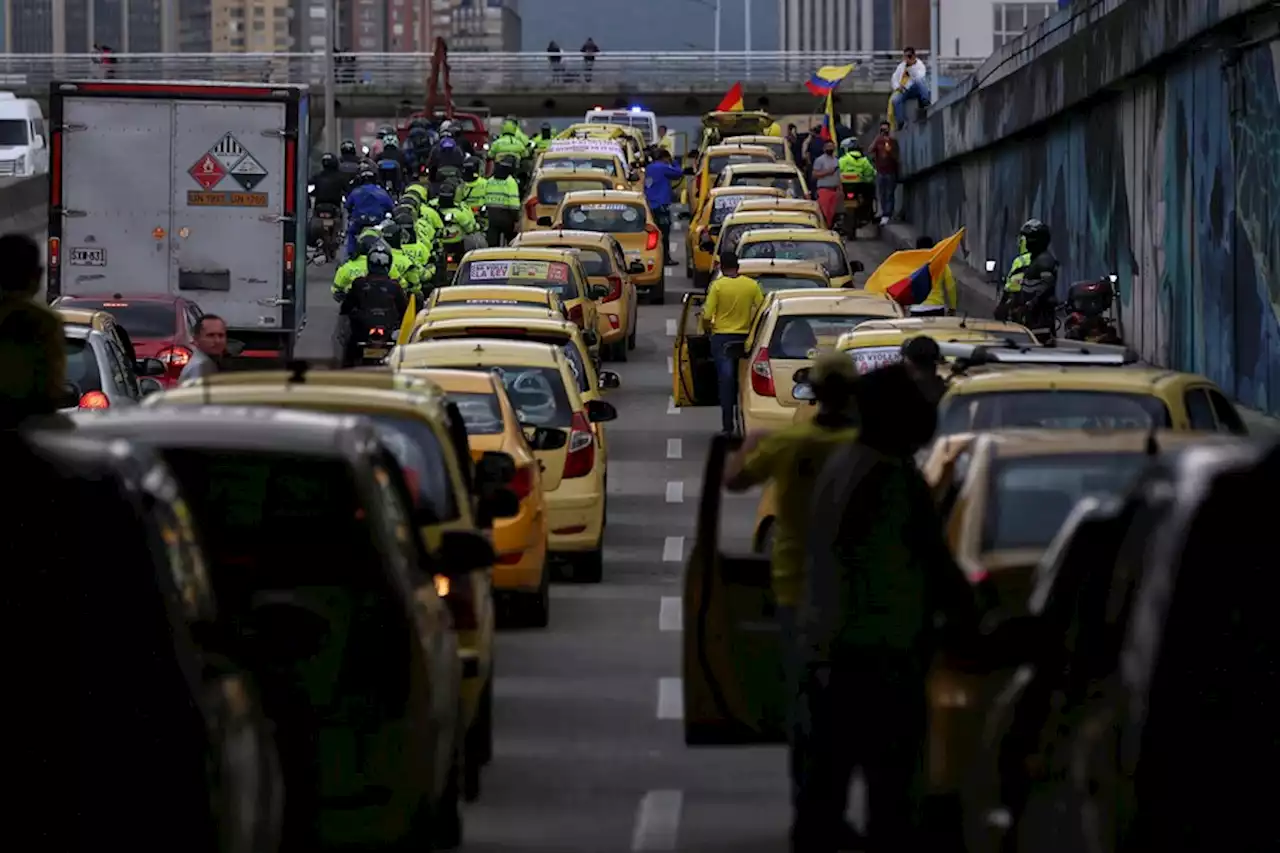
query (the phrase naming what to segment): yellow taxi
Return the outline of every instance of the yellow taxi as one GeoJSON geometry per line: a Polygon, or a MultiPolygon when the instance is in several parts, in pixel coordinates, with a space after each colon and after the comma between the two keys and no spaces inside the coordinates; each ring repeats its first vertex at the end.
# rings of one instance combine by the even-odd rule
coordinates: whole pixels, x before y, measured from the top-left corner
{"type": "Polygon", "coordinates": [[[621,145],[610,140],[566,140],[551,143],[547,150],[540,154],[534,164],[534,171],[598,171],[614,178],[614,189],[635,189],[643,187],[640,173],[629,165],[621,145]]]}
{"type": "MultiPolygon", "coordinates": [[[[771,187],[735,187],[711,189],[705,202],[693,217],[685,236],[686,242],[686,272],[696,288],[705,289],[710,279],[713,261],[711,253],[701,248],[707,239],[713,239],[718,234],[724,220],[745,200],[760,197],[782,197],[782,191],[771,187]]],[[[689,216],[683,212],[682,217],[689,216]]]]}
{"type": "Polygon", "coordinates": [[[1030,330],[1019,324],[1003,321],[941,316],[933,317],[905,317],[893,320],[868,322],[842,336],[836,345],[836,349],[848,353],[859,371],[864,373],[901,360],[901,347],[907,340],[919,336],[929,337],[940,344],[1003,344],[1011,342],[1026,348],[1039,347],[1039,343],[1030,330]]]}
{"type": "Polygon", "coordinates": [[[753,137],[766,136],[765,131],[774,121],[766,111],[741,111],[712,111],[704,114],[701,120],[703,128],[698,147],[698,151],[705,151],[710,147],[730,139],[749,136],[753,137]]]}
{"type": "Polygon", "coordinates": [[[732,137],[732,144],[738,144],[767,147],[773,153],[777,162],[794,162],[792,150],[785,137],[768,135],[742,135],[732,137]]]}
{"type": "Polygon", "coordinates": [[[645,144],[642,132],[638,129],[620,125],[597,123],[574,123],[557,135],[557,140],[572,140],[576,139],[597,140],[611,140],[619,143],[626,153],[629,165],[637,169],[643,166],[645,159],[645,144]]]}
{"type": "Polygon", "coordinates": [[[599,323],[597,301],[607,295],[607,288],[591,284],[574,250],[507,246],[472,250],[463,257],[452,286],[465,285],[539,287],[554,292],[563,304],[566,316],[582,329],[594,335],[599,323]]]}
{"type": "Polygon", "coordinates": [[[529,307],[544,308],[567,317],[567,311],[559,295],[554,291],[539,287],[528,287],[512,285],[487,286],[482,285],[455,285],[435,288],[424,298],[422,310],[417,313],[415,324],[422,321],[431,310],[451,308],[462,306],[492,306],[499,309],[529,307]]]}
{"type": "Polygon", "coordinates": [[[661,232],[642,193],[627,191],[584,191],[567,193],[550,224],[545,218],[538,221],[540,225],[551,224],[552,230],[583,230],[612,235],[623,248],[629,271],[635,263],[638,270],[630,273],[637,291],[653,304],[663,304],[665,291],[665,272],[661,232]]]}
{"type": "Polygon", "coordinates": [[[809,199],[809,191],[802,172],[793,163],[759,163],[728,166],[716,178],[715,187],[738,187],[753,186],[778,188],[787,197],[795,199],[809,199]]]}
{"type": "Polygon", "coordinates": [[[709,248],[705,244],[701,247],[709,250],[713,256],[713,269],[718,268],[718,257],[721,252],[728,251],[736,252],[741,236],[748,231],[756,230],[807,229],[827,230],[824,222],[811,214],[798,212],[752,211],[744,212],[736,210],[723,221],[719,234],[710,237],[712,244],[709,248]]]}
{"type": "MultiPolygon", "coordinates": [[[[444,535],[451,530],[491,529],[498,516],[509,516],[517,509],[489,496],[510,473],[511,458],[497,455],[474,465],[455,410],[437,386],[421,378],[399,377],[385,371],[298,371],[229,372],[186,381],[179,387],[147,398],[148,406],[200,405],[265,406],[337,413],[356,413],[370,418],[387,447],[399,462],[420,510],[433,521],[422,527],[424,546],[446,564],[449,560],[444,535]]],[[[464,793],[470,800],[479,795],[479,771],[490,760],[492,749],[492,666],[494,621],[490,572],[472,572],[467,583],[436,575],[435,591],[448,605],[456,628],[463,667],[463,715],[467,725],[464,793]]]]}
{"type": "Polygon", "coordinates": [[[523,207],[523,216],[520,229],[523,233],[540,229],[539,221],[553,216],[566,194],[570,192],[614,189],[617,182],[609,175],[600,171],[585,169],[543,169],[533,175],[523,207]]]}
{"type": "Polygon", "coordinates": [[[779,196],[777,197],[755,197],[744,200],[738,207],[736,212],[761,211],[786,211],[808,213],[817,218],[819,222],[824,222],[822,212],[818,202],[811,199],[797,199],[779,196]]]}
{"type": "Polygon", "coordinates": [[[690,165],[683,170],[685,175],[693,177],[687,202],[691,211],[697,211],[721,172],[728,166],[757,163],[775,163],[775,156],[767,147],[756,145],[747,145],[735,142],[712,146],[701,153],[696,165],[690,165]]]}
{"type": "Polygon", "coordinates": [[[576,378],[562,348],[533,342],[479,338],[463,338],[414,344],[404,347],[404,365],[418,368],[482,369],[495,371],[501,378],[522,426],[560,429],[566,436],[566,444],[558,448],[534,451],[543,468],[550,531],[548,539],[551,553],[567,559],[573,567],[575,579],[598,583],[603,577],[603,547],[606,506],[606,459],[596,425],[617,419],[616,409],[604,400],[582,400],[576,378]]]}
{"type": "MultiPolygon", "coordinates": [[[[843,239],[839,234],[828,230],[804,229],[778,229],[774,230],[747,231],[739,240],[738,255],[741,259],[784,259],[805,260],[821,264],[831,278],[833,286],[842,288],[852,284],[855,272],[861,271],[863,265],[859,261],[850,262],[847,256],[843,239]]],[[[737,191],[742,188],[733,187],[730,192],[737,191]]]]}
{"type": "Polygon", "coordinates": [[[598,309],[599,321],[597,332],[600,336],[602,356],[608,360],[627,361],[629,350],[636,348],[639,294],[632,276],[644,272],[644,264],[639,261],[628,261],[619,241],[611,234],[592,231],[563,229],[519,234],[511,245],[517,247],[536,247],[565,248],[575,250],[591,284],[608,287],[609,293],[600,300],[598,309]]]}
{"type": "Polygon", "coordinates": [[[442,389],[457,409],[465,425],[472,457],[477,463],[489,452],[507,453],[514,460],[515,472],[508,485],[521,503],[518,514],[494,521],[493,539],[497,558],[493,571],[493,590],[513,602],[519,621],[532,627],[545,627],[549,621],[549,589],[550,575],[547,563],[548,518],[541,467],[534,455],[534,449],[553,449],[565,441],[561,430],[534,427],[526,437],[501,380],[488,370],[402,370],[404,376],[422,376],[442,389]]]}
{"type": "MultiPolygon", "coordinates": [[[[779,290],[815,289],[829,289],[833,286],[830,277],[820,264],[808,261],[767,259],[740,261],[739,266],[740,274],[754,279],[766,295],[779,290]]],[[[721,276],[717,258],[715,274],[712,281],[721,276]]]]}

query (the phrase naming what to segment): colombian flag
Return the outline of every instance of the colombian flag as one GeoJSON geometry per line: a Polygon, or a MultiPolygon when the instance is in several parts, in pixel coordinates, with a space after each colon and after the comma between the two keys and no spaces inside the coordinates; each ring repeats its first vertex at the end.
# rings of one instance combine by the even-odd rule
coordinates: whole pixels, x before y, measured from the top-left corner
{"type": "Polygon", "coordinates": [[[883,293],[904,306],[921,305],[929,296],[936,284],[940,282],[945,269],[959,246],[965,232],[963,228],[931,249],[899,251],[891,255],[867,278],[864,287],[866,291],[883,293]]]}
{"type": "Polygon", "coordinates": [[[833,92],[828,92],[826,98],[825,113],[823,119],[823,125],[821,129],[820,136],[823,140],[828,140],[835,141],[837,124],[835,119],[833,103],[833,92]]]}
{"type": "Polygon", "coordinates": [[[743,111],[744,107],[743,88],[741,82],[736,82],[726,94],[716,109],[716,111],[743,111]]]}
{"type": "Polygon", "coordinates": [[[805,86],[813,95],[820,97],[824,95],[828,95],[833,92],[840,82],[853,71],[857,63],[843,66],[825,66],[821,68],[806,81],[805,86]]]}

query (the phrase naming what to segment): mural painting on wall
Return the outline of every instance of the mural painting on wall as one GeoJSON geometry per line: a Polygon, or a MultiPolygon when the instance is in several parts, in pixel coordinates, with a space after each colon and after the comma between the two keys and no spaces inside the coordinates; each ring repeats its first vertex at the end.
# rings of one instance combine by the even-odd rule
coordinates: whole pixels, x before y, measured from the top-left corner
{"type": "Polygon", "coordinates": [[[1053,250],[1062,264],[1061,285],[1116,272],[1122,292],[1126,337],[1147,360],[1211,377],[1243,404],[1280,415],[1280,43],[1242,51],[1237,63],[1224,65],[1222,54],[1209,51],[1078,115],[1067,114],[1050,122],[1040,134],[1002,143],[932,171],[906,193],[906,217],[927,233],[951,233],[963,225],[967,230],[965,250],[971,265],[981,268],[984,258],[996,258],[1004,270],[1013,257],[1019,225],[1032,216],[1045,220],[1053,231],[1053,250]]]}

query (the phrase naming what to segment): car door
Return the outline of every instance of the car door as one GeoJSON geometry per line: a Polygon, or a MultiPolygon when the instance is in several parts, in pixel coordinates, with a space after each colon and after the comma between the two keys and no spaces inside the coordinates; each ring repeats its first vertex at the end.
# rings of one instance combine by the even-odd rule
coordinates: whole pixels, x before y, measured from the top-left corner
{"type": "Polygon", "coordinates": [[[677,407],[718,405],[718,389],[715,365],[711,354],[710,335],[703,331],[700,324],[701,308],[705,300],[705,293],[685,293],[681,313],[677,326],[673,355],[673,399],[677,407]]]}
{"type": "Polygon", "coordinates": [[[727,438],[715,436],[708,454],[697,518],[694,547],[686,567],[683,602],[683,686],[685,742],[690,745],[714,745],[782,742],[786,735],[785,719],[788,699],[782,677],[781,636],[777,626],[768,554],[729,554],[722,550],[720,539],[723,476],[729,445],[727,438]]]}

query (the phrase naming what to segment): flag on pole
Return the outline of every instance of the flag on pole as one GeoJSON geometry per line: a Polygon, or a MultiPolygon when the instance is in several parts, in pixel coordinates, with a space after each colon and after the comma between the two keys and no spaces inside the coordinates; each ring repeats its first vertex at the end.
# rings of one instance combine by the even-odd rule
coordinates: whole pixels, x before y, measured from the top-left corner
{"type": "Polygon", "coordinates": [[[856,63],[843,66],[824,66],[814,73],[805,84],[806,88],[814,95],[819,97],[831,93],[839,84],[845,78],[856,68],[856,63]]]}
{"type": "Polygon", "coordinates": [[[958,248],[965,232],[963,228],[955,234],[930,249],[900,251],[890,255],[867,279],[863,288],[869,292],[883,293],[905,307],[922,304],[941,281],[947,265],[958,248]]]}
{"type": "Polygon", "coordinates": [[[823,125],[821,129],[820,137],[825,140],[836,141],[837,131],[837,123],[835,117],[833,103],[833,92],[828,92],[826,96],[825,113],[823,119],[823,125]]]}
{"type": "Polygon", "coordinates": [[[744,105],[743,88],[741,82],[736,82],[728,91],[716,109],[716,111],[744,111],[744,105]]]}
{"type": "Polygon", "coordinates": [[[417,311],[416,308],[416,294],[409,294],[407,307],[400,326],[397,342],[397,345],[403,346],[408,343],[414,329],[417,311]]]}

